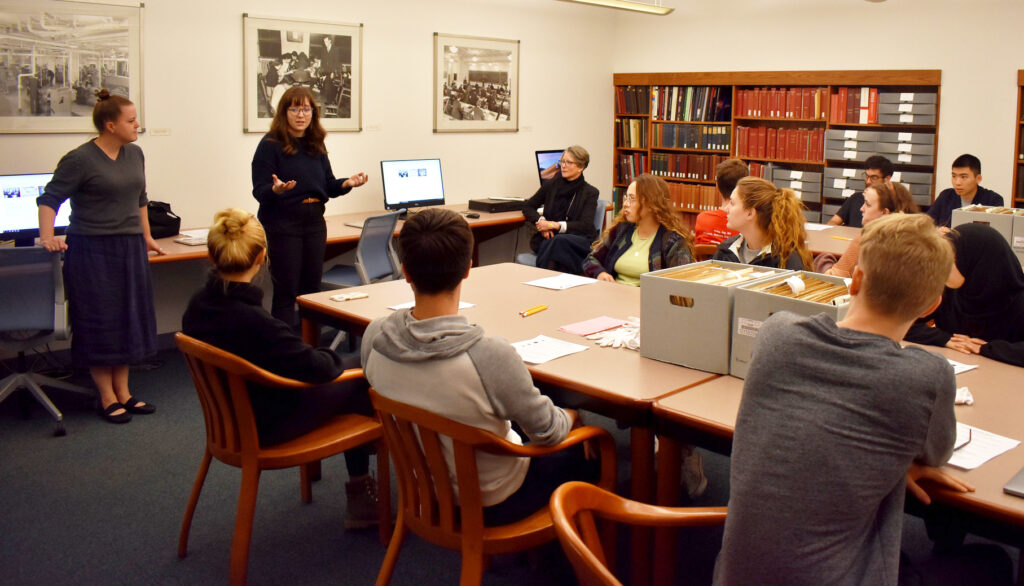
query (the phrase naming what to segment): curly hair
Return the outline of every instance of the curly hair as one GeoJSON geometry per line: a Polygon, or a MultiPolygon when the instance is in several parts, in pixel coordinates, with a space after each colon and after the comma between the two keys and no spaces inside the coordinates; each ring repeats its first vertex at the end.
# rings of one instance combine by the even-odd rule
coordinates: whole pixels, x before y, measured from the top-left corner
{"type": "MultiPolygon", "coordinates": [[[[668,184],[660,177],[648,173],[644,173],[635,179],[637,202],[644,208],[650,211],[657,222],[668,230],[681,235],[692,259],[694,252],[694,241],[692,233],[672,207],[668,184]]],[[[623,208],[606,229],[605,234],[609,233],[616,225],[628,221],[623,208]]],[[[596,248],[600,244],[601,238],[593,243],[592,248],[596,248]]]]}
{"type": "Polygon", "coordinates": [[[812,266],[812,257],[806,246],[805,218],[803,214],[804,206],[792,190],[777,187],[769,181],[755,177],[746,177],[739,180],[736,188],[744,209],[754,209],[757,225],[768,237],[771,244],[773,253],[779,256],[783,268],[792,254],[798,254],[806,268],[812,266]]]}
{"type": "Polygon", "coordinates": [[[320,121],[320,111],[312,93],[307,87],[301,85],[292,87],[284,92],[280,100],[268,134],[273,141],[280,143],[285,154],[292,155],[298,152],[299,140],[290,134],[287,113],[289,107],[300,106],[307,102],[311,109],[311,119],[304,136],[307,140],[309,155],[327,154],[324,140],[327,134],[320,121]]]}

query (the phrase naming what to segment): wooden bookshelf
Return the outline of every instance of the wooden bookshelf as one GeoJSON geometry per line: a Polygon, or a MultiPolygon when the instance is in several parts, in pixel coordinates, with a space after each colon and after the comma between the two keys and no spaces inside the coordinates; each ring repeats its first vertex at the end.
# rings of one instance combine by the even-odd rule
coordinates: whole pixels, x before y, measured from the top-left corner
{"type": "MultiPolygon", "coordinates": [[[[673,185],[688,184],[696,187],[714,185],[714,178],[692,173],[680,175],[675,168],[665,169],[666,156],[739,157],[758,168],[760,173],[775,174],[790,170],[794,176],[802,174],[820,178],[816,192],[811,180],[801,193],[811,219],[821,219],[823,209],[828,220],[850,191],[826,186],[826,174],[845,168],[860,175],[865,155],[852,160],[828,155],[825,135],[833,139],[858,132],[883,133],[884,141],[877,141],[877,148],[889,148],[891,152],[870,152],[893,160],[896,171],[931,174],[931,185],[918,185],[917,199],[924,209],[935,197],[934,165],[937,149],[941,76],[940,70],[853,70],[849,71],[816,71],[616,73],[613,77],[616,96],[616,124],[627,117],[647,123],[644,148],[625,148],[617,138],[614,145],[613,196],[617,210],[631,175],[623,172],[622,164],[632,164],[632,172],[656,172],[673,185]],[[925,117],[926,123],[918,123],[919,115],[895,117],[892,106],[886,106],[888,123],[879,123],[880,94],[898,94],[901,101],[909,94],[934,94],[934,117],[925,117]],[[660,140],[667,132],[690,132],[668,126],[719,127],[728,135],[728,149],[679,147],[672,139],[660,140]],[[871,112],[877,119],[862,119],[859,109],[847,109],[857,115],[833,117],[830,107],[842,90],[845,95],[869,87],[865,95],[872,97],[871,112]],[[770,152],[740,152],[740,134],[748,142],[752,134],[764,147],[769,130],[776,141],[770,152]],[[755,91],[773,97],[772,108],[738,112],[740,99],[746,104],[755,91]],[[929,146],[915,146],[914,156],[892,147],[905,141],[908,133],[919,133],[929,146]],[[629,112],[621,108],[630,92],[648,97],[647,108],[635,103],[629,112]],[[705,97],[701,111],[681,114],[694,104],[682,97],[691,94],[705,97]],[[658,88],[668,88],[668,98],[678,107],[674,113],[664,105],[665,93],[658,88]],[[714,106],[708,95],[728,103],[727,113],[721,117],[722,105],[714,106]],[[647,154],[642,170],[635,168],[640,154],[647,154]],[[810,111],[803,97],[808,91],[812,101],[810,111]],[[787,147],[780,157],[779,149],[783,144],[787,147]]],[[[1022,109],[1018,114],[1015,186],[1024,174],[1022,109]]],[[[699,201],[682,203],[679,208],[690,222],[696,214],[711,206],[705,190],[699,201]]],[[[1019,72],[1019,111],[1024,105],[1024,71],[1019,72]]],[[[1024,199],[1023,187],[1016,194],[1018,200],[1024,199]]],[[[833,150],[833,154],[848,155],[846,151],[833,150]]]]}
{"type": "Polygon", "coordinates": [[[1019,70],[1017,83],[1018,87],[1018,95],[1016,119],[1015,148],[1013,167],[1012,201],[1010,207],[1024,207],[1024,70],[1019,70]]]}

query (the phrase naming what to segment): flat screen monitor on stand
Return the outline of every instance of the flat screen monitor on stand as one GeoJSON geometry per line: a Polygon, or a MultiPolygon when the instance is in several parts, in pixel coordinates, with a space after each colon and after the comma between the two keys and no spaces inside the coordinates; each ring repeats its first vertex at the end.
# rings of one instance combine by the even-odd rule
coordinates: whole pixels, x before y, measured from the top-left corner
{"type": "Polygon", "coordinates": [[[542,185],[546,179],[553,177],[558,171],[557,165],[565,149],[559,150],[539,150],[535,152],[539,179],[542,185]]]}
{"type": "Polygon", "coordinates": [[[445,204],[440,158],[426,159],[381,161],[381,172],[384,196],[384,206],[386,210],[412,209],[421,207],[441,205],[445,204]]]}
{"type": "MultiPolygon", "coordinates": [[[[52,178],[52,173],[43,173],[39,174],[24,174],[0,175],[0,241],[14,240],[15,246],[33,246],[35,239],[39,237],[38,207],[35,200],[43,191],[52,178]]],[[[66,202],[61,205],[55,220],[55,234],[63,235],[70,219],[70,205],[66,202]]]]}

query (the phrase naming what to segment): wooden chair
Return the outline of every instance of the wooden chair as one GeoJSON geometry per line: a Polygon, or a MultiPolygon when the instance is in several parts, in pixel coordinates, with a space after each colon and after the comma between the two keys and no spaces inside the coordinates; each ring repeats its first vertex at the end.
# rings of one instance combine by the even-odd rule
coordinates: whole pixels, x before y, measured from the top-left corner
{"type": "Polygon", "coordinates": [[[714,255],[717,250],[717,245],[711,244],[696,244],[694,247],[694,261],[698,262],[708,260],[714,255]]]}
{"type": "Polygon", "coordinates": [[[484,430],[456,422],[436,414],[382,397],[371,388],[370,396],[383,424],[385,442],[394,457],[399,489],[399,511],[394,532],[377,580],[378,585],[389,584],[406,533],[411,530],[430,543],[462,552],[461,585],[475,585],[481,582],[486,556],[525,550],[555,539],[550,515],[546,507],[526,518],[511,524],[493,527],[484,527],[482,501],[475,455],[478,450],[500,455],[534,457],[552,453],[591,439],[597,439],[601,461],[600,485],[613,490],[616,478],[615,444],[609,432],[596,427],[583,427],[573,430],[563,442],[554,446],[519,446],[484,430]],[[452,440],[457,490],[452,485],[450,472],[442,452],[441,435],[452,440]]]}
{"type": "MultiPolygon", "coordinates": [[[[264,448],[259,445],[256,426],[246,383],[296,390],[315,386],[272,374],[230,353],[179,332],[175,334],[176,343],[186,359],[200,400],[206,427],[206,448],[186,510],[179,537],[178,556],[186,557],[190,527],[203,484],[213,458],[242,470],[242,474],[231,555],[230,584],[244,584],[260,474],[264,470],[300,467],[301,497],[306,504],[312,501],[311,481],[319,478],[319,463],[321,459],[382,438],[381,425],[375,419],[357,414],[339,415],[310,433],[281,444],[264,448]]],[[[388,473],[380,473],[380,537],[383,544],[388,541],[390,524],[390,485],[388,473]]],[[[344,372],[335,382],[357,380],[363,377],[362,369],[352,369],[344,372]]],[[[377,455],[379,470],[388,471],[386,447],[380,445],[377,455]]]]}
{"type": "Polygon", "coordinates": [[[581,585],[621,586],[621,582],[614,576],[613,571],[606,562],[607,557],[595,523],[595,517],[626,524],[653,527],[699,527],[723,524],[726,516],[726,507],[678,508],[656,506],[629,500],[590,484],[579,482],[569,482],[559,487],[552,496],[550,503],[551,515],[558,538],[573,567],[581,585]]]}

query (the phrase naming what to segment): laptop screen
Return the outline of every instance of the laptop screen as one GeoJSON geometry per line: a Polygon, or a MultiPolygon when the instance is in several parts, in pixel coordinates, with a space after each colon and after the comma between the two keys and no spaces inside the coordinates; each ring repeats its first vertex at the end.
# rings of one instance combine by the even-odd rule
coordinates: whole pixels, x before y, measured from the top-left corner
{"type": "Polygon", "coordinates": [[[440,158],[408,160],[381,161],[381,173],[384,195],[384,208],[390,210],[445,204],[440,158]]]}
{"type": "Polygon", "coordinates": [[[557,172],[557,168],[551,168],[556,166],[564,150],[560,149],[558,150],[538,150],[535,154],[540,182],[542,183],[548,178],[552,177],[557,172]],[[546,175],[544,171],[550,169],[546,175]]]}

